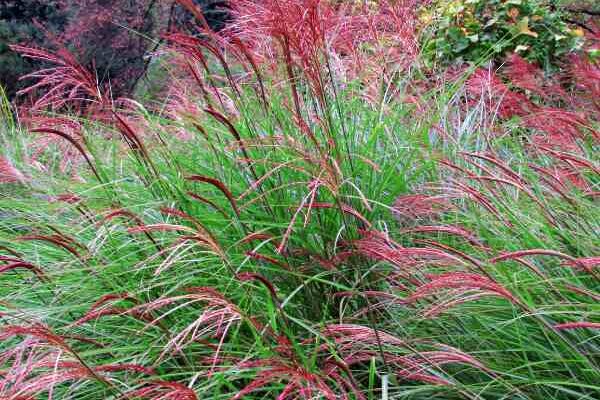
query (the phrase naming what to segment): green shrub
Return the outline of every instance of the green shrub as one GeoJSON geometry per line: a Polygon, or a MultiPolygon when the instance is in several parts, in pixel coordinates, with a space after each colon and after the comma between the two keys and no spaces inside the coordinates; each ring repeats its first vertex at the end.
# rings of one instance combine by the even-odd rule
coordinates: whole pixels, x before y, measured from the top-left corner
{"type": "Polygon", "coordinates": [[[506,53],[515,51],[527,60],[536,62],[548,69],[559,57],[581,46],[583,41],[581,29],[570,29],[554,1],[526,0],[457,0],[450,2],[439,2],[438,6],[422,16],[425,21],[429,21],[435,30],[425,49],[429,60],[438,60],[444,62],[459,61],[476,62],[484,60],[489,57],[500,58],[506,53]]]}

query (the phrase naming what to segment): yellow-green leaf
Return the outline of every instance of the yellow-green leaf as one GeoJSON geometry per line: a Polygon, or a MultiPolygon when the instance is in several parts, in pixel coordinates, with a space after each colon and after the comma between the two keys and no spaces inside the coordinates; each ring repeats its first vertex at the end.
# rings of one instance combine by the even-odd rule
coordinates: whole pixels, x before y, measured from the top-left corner
{"type": "Polygon", "coordinates": [[[529,19],[528,17],[524,17],[519,21],[517,25],[519,33],[537,38],[539,34],[535,32],[530,29],[528,23],[529,25],[529,19]]]}

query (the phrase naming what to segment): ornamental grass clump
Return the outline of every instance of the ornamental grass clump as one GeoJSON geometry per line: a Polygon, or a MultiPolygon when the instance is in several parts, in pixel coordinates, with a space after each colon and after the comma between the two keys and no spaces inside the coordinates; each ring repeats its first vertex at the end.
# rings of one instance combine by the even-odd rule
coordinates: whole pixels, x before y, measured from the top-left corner
{"type": "MultiPolygon", "coordinates": [[[[2,134],[11,173],[26,177],[0,193],[0,398],[103,399],[348,399],[594,399],[600,394],[598,282],[598,131],[593,106],[580,87],[562,87],[550,93],[532,63],[529,75],[514,73],[527,62],[515,58],[509,72],[477,69],[440,88],[420,82],[416,1],[342,3],[323,0],[243,1],[231,3],[231,24],[216,33],[198,15],[198,36],[168,32],[161,53],[170,70],[171,97],[158,104],[111,97],[63,54],[52,55],[62,79],[49,79],[57,70],[52,67],[31,83],[48,90],[28,111],[27,119],[2,134]],[[41,151],[29,145],[42,137],[56,138],[41,151]],[[73,160],[66,169],[60,167],[67,155],[73,160]]],[[[22,49],[25,55],[42,54],[32,49],[22,49]]],[[[193,1],[180,2],[195,11],[193,1]]]]}

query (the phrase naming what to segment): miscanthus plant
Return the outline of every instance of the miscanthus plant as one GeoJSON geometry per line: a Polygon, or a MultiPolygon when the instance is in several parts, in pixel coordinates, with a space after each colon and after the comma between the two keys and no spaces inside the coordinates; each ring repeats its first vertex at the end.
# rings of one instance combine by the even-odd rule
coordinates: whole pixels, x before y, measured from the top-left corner
{"type": "MultiPolygon", "coordinates": [[[[598,137],[594,98],[586,97],[599,83],[588,79],[542,103],[527,95],[535,89],[547,94],[535,79],[535,67],[515,58],[513,82],[509,87],[491,68],[465,72],[447,82],[425,82],[418,69],[416,6],[409,1],[371,5],[305,0],[241,1],[232,4],[233,25],[216,35],[204,24],[198,37],[169,34],[164,58],[174,77],[163,104],[150,107],[129,99],[114,100],[89,72],[65,51],[58,54],[17,46],[22,55],[43,60],[53,65],[34,75],[30,93],[45,88],[39,100],[16,119],[4,105],[0,167],[0,398],[13,399],[412,399],[594,399],[600,396],[599,286],[598,137]]],[[[577,77],[596,77],[597,66],[581,58],[577,77]]],[[[180,1],[194,12],[193,2],[180,1]]]]}

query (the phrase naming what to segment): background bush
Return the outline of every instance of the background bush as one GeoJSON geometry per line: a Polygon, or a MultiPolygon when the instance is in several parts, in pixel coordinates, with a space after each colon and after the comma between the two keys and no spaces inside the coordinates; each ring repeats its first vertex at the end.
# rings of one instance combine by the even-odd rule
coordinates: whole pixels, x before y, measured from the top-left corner
{"type": "Polygon", "coordinates": [[[466,61],[477,62],[489,57],[500,58],[508,52],[516,52],[529,61],[534,61],[548,68],[554,62],[567,53],[581,46],[583,33],[581,28],[572,28],[566,23],[564,10],[558,7],[557,1],[529,0],[458,0],[450,2],[442,1],[435,10],[423,16],[426,20],[433,19],[434,36],[429,42],[426,48],[430,58],[446,61],[466,61]]]}
{"type": "Polygon", "coordinates": [[[37,21],[45,23],[48,28],[56,31],[63,29],[66,21],[65,17],[59,10],[57,3],[53,1],[27,0],[7,0],[0,3],[0,81],[9,95],[13,95],[19,87],[18,78],[22,75],[32,70],[32,64],[20,57],[9,49],[9,44],[19,43],[43,46],[46,42],[46,36],[33,22],[37,21]]]}
{"type": "MultiPolygon", "coordinates": [[[[96,72],[100,82],[110,84],[113,97],[119,97],[131,93],[139,79],[145,72],[150,54],[165,31],[175,29],[191,32],[194,28],[194,16],[175,1],[137,0],[29,0],[17,1],[9,0],[0,3],[0,82],[11,99],[24,84],[18,81],[20,77],[40,67],[39,63],[24,60],[9,49],[9,44],[15,44],[54,49],[58,46],[66,46],[75,53],[80,62],[96,72]]],[[[222,29],[227,16],[224,0],[194,0],[195,4],[202,9],[209,24],[214,29],[222,29]]]]}

